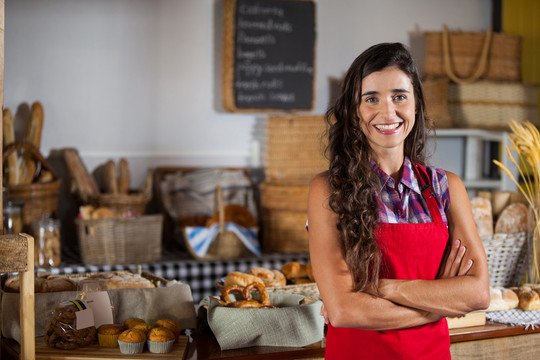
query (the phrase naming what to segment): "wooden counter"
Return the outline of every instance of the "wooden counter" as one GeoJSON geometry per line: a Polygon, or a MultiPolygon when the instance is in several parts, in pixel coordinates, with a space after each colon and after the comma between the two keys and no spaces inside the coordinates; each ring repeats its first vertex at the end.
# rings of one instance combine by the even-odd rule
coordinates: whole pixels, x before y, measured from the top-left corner
{"type": "MultiPolygon", "coordinates": [[[[515,358],[521,360],[538,359],[538,352],[540,348],[540,328],[526,330],[521,326],[513,326],[489,322],[485,325],[450,330],[452,360],[461,359],[473,360],[482,359],[491,360],[515,358]]],[[[215,339],[211,333],[195,333],[190,336],[184,359],[189,360],[208,360],[212,359],[243,360],[253,359],[263,360],[324,359],[324,348],[321,342],[302,348],[276,347],[255,347],[221,351],[215,339]]],[[[2,343],[2,359],[18,359],[18,343],[9,339],[5,339],[2,343]]],[[[65,359],[73,359],[66,350],[65,359]]]]}

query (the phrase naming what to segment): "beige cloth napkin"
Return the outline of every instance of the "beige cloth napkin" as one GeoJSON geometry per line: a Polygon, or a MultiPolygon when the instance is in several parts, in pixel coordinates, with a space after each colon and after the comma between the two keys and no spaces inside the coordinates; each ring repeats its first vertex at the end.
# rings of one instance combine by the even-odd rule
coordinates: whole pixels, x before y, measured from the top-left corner
{"type": "MultiPolygon", "coordinates": [[[[176,283],[167,287],[151,288],[121,289],[107,290],[113,309],[113,318],[116,323],[122,323],[126,318],[138,317],[152,323],[160,318],[170,318],[178,322],[182,328],[196,328],[196,315],[190,286],[182,283],[176,283]]],[[[45,334],[45,325],[57,306],[63,302],[77,299],[78,292],[72,291],[65,292],[35,293],[35,332],[37,338],[45,334]]],[[[4,336],[19,341],[20,337],[19,318],[19,293],[2,293],[2,332],[4,336]]]]}
{"type": "Polygon", "coordinates": [[[222,350],[255,346],[284,346],[299,347],[315,343],[323,338],[324,324],[324,319],[320,314],[322,303],[319,299],[311,304],[299,305],[304,296],[295,294],[269,294],[271,303],[278,307],[269,309],[248,309],[223,307],[218,302],[206,297],[199,304],[208,306],[207,316],[209,325],[217,340],[222,350]]]}

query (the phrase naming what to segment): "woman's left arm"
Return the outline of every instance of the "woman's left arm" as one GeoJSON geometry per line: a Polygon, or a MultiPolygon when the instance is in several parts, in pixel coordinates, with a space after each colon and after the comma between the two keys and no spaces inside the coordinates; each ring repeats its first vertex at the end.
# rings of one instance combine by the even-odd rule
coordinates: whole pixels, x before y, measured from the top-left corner
{"type": "MultiPolygon", "coordinates": [[[[472,265],[465,275],[455,272],[455,276],[442,276],[435,280],[395,280],[383,279],[380,283],[380,296],[399,304],[439,314],[443,316],[460,316],[474,310],[478,310],[488,308],[490,299],[488,271],[487,262],[484,249],[476,229],[468,196],[462,181],[457,175],[447,172],[451,202],[447,216],[449,232],[449,241],[454,245],[457,239],[466,251],[458,265],[472,261],[472,265]]],[[[451,259],[447,260],[451,264],[451,259]]]]}

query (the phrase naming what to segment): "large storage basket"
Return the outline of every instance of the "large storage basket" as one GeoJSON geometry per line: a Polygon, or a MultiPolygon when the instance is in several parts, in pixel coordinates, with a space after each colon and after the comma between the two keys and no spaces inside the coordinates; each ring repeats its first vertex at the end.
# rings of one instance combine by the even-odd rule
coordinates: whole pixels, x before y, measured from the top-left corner
{"type": "Polygon", "coordinates": [[[490,81],[485,80],[469,84],[450,84],[448,92],[448,110],[455,126],[507,130],[511,119],[520,122],[529,121],[534,124],[538,124],[538,86],[516,82],[490,81]]]}
{"type": "Polygon", "coordinates": [[[307,198],[310,185],[304,184],[264,183],[260,185],[261,195],[262,220],[261,223],[263,236],[262,237],[262,243],[263,249],[267,252],[293,253],[308,252],[308,234],[306,230],[307,210],[307,198]]]}
{"type": "Polygon", "coordinates": [[[490,286],[494,286],[511,287],[520,285],[524,277],[528,258],[528,241],[529,233],[524,232],[513,234],[495,234],[492,236],[485,236],[481,238],[486,254],[488,265],[490,286]]]}
{"type": "Polygon", "coordinates": [[[267,139],[265,161],[265,176],[267,181],[309,182],[317,173],[328,169],[328,161],[324,155],[325,142],[322,141],[326,128],[326,123],[323,116],[276,116],[268,118],[267,129],[267,139]]]}
{"type": "Polygon", "coordinates": [[[28,232],[31,228],[31,223],[40,219],[43,214],[48,214],[53,217],[57,215],[61,182],[60,179],[55,171],[37,149],[32,145],[28,143],[15,143],[5,148],[3,152],[3,160],[6,161],[7,157],[13,153],[22,151],[29,154],[32,158],[40,164],[42,170],[47,170],[52,174],[53,178],[51,182],[35,182],[27,184],[11,185],[6,186],[8,197],[13,198],[20,199],[24,201],[22,212],[23,230],[28,232]]]}
{"type": "Polygon", "coordinates": [[[111,218],[86,220],[80,219],[75,220],[77,226],[81,259],[86,265],[104,265],[137,264],[161,260],[161,242],[163,215],[148,215],[139,217],[111,218]]]}

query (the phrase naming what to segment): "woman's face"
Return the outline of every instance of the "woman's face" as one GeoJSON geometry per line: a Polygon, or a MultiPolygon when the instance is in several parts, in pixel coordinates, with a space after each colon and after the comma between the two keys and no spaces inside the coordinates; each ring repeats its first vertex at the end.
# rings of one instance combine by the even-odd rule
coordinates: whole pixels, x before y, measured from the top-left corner
{"type": "Polygon", "coordinates": [[[361,127],[375,153],[380,154],[390,151],[398,150],[403,152],[404,142],[414,125],[415,121],[415,101],[413,85],[408,75],[396,67],[389,67],[384,70],[372,73],[362,80],[362,91],[360,105],[358,111],[361,123],[361,127]]]}

